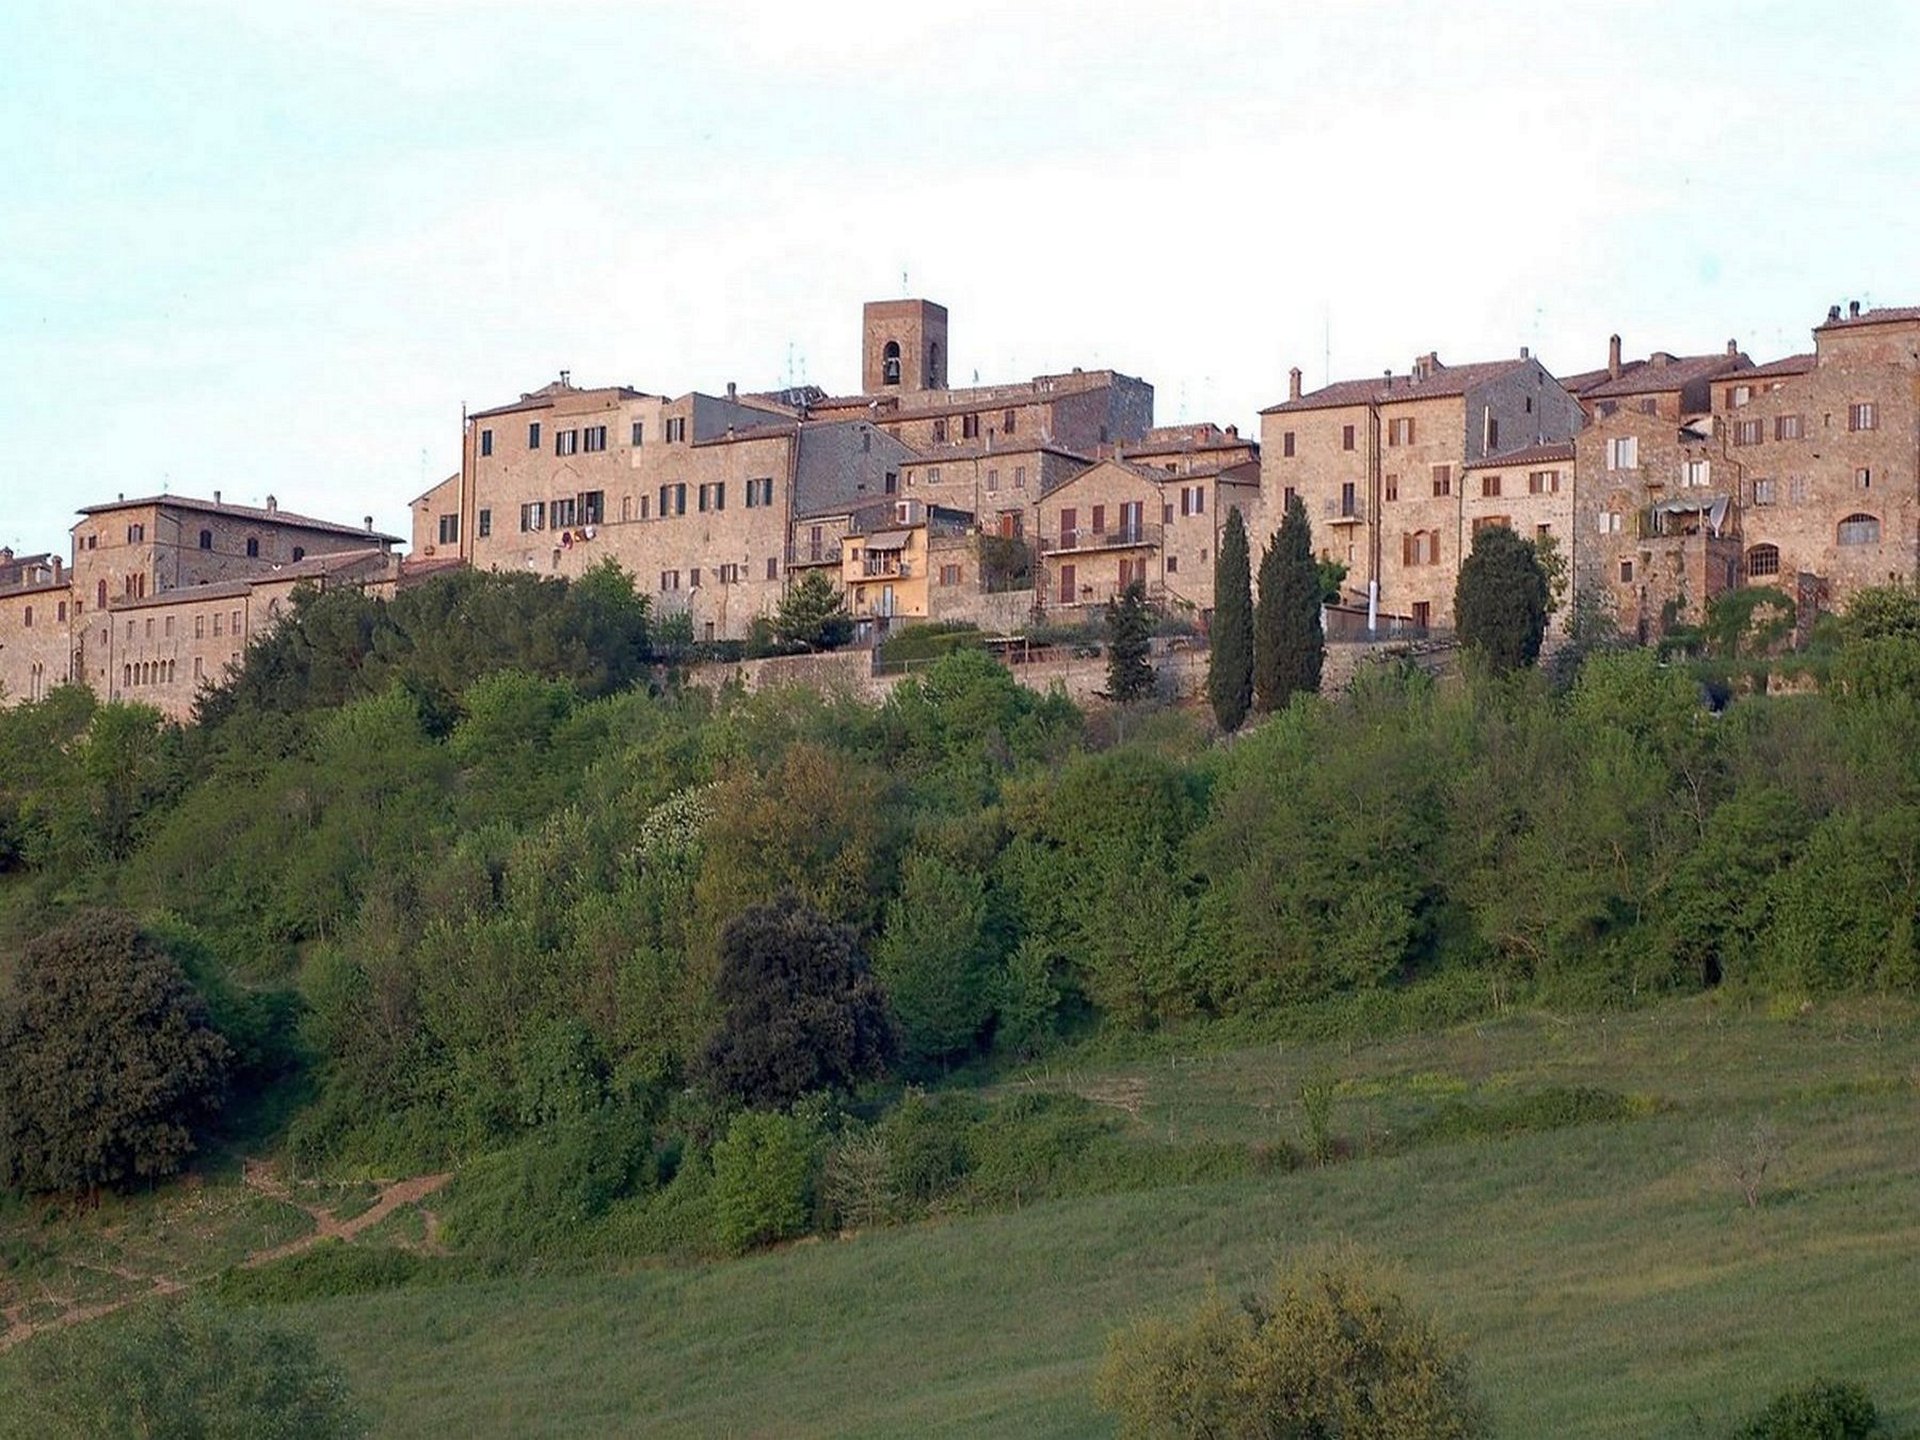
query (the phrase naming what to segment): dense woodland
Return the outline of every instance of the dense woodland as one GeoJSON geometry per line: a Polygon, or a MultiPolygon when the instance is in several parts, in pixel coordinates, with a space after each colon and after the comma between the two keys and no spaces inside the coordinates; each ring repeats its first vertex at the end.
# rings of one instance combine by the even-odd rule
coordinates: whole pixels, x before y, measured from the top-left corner
{"type": "MultiPolygon", "coordinates": [[[[625,577],[609,570],[575,583],[458,572],[381,603],[344,591],[308,596],[184,728],[75,688],[0,713],[0,983],[15,1062],[0,1065],[0,1180],[27,1191],[148,1182],[186,1157],[177,1126],[151,1164],[138,1141],[78,1158],[16,1123],[39,1083],[78,1061],[52,1035],[90,1003],[74,953],[107,954],[156,1034],[217,1082],[217,1118],[189,1114],[198,1143],[282,1144],[300,1168],[462,1166],[448,1235],[473,1250],[523,1255],[577,1243],[706,1254],[833,1224],[1044,1191],[1061,1146],[1098,1165],[1103,1125],[1062,1100],[989,1103],[948,1083],[1073,1045],[1127,1047],[1196,1026],[1249,1034],[1452,1019],[1529,1001],[1612,1006],[1719,985],[1793,998],[1920,986],[1920,602],[1898,590],[1861,599],[1820,693],[1743,697],[1716,709],[1692,669],[1606,645],[1500,675],[1469,660],[1459,680],[1381,665],[1336,700],[1307,695],[1223,741],[1205,713],[1143,705],[1092,713],[1022,688],[986,654],[961,648],[902,681],[882,706],[805,690],[715,694],[679,683],[625,577]]],[[[1197,1151],[1159,1160],[1204,1171],[1240,1160],[1197,1151]]]]}

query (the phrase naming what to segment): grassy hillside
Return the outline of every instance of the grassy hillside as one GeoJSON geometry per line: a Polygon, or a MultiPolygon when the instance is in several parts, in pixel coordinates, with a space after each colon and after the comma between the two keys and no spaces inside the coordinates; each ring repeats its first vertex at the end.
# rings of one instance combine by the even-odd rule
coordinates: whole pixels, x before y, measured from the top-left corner
{"type": "Polygon", "coordinates": [[[1902,1427],[1920,1424],[1920,1205],[1920,1016],[1911,1008],[1857,1004],[1776,1018],[1693,1001],[1621,1018],[1518,1018],[1359,1047],[1270,1047],[1096,1071],[1038,1073],[1017,1083],[1076,1090],[1121,1108],[1154,1135],[1298,1141],[1300,1081],[1328,1069],[1340,1079],[1333,1128],[1358,1154],[1328,1167],[1222,1184],[1099,1197],[852,1236],[714,1266],[492,1281],[275,1307],[278,1316],[315,1328],[388,1434],[1106,1434],[1087,1387],[1107,1329],[1135,1311],[1188,1304],[1212,1282],[1234,1292],[1258,1282],[1275,1256],[1301,1244],[1350,1238],[1398,1264],[1406,1286],[1464,1335],[1504,1435],[1712,1435],[1781,1386],[1821,1370],[1865,1383],[1902,1427]],[[1629,1119],[1527,1131],[1553,1109],[1527,1103],[1582,1086],[1629,1098],[1629,1119]],[[1778,1132],[1781,1158],[1751,1210],[1721,1162],[1764,1120],[1778,1132]],[[1521,1134],[1448,1138],[1507,1125],[1521,1134]]]}

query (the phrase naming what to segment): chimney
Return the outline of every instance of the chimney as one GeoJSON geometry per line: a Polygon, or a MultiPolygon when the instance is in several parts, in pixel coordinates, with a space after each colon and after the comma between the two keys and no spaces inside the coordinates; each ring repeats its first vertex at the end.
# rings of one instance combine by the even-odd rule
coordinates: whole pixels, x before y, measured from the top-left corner
{"type": "Polygon", "coordinates": [[[731,381],[727,382],[726,392],[727,400],[731,403],[735,402],[737,398],[737,387],[735,382],[731,381]]]}
{"type": "Polygon", "coordinates": [[[221,504],[222,492],[218,489],[213,490],[213,501],[216,506],[221,504]]]}
{"type": "Polygon", "coordinates": [[[1848,307],[1849,317],[1857,319],[1860,314],[1860,302],[1856,300],[1850,302],[1848,307]]]}
{"type": "MultiPolygon", "coordinates": [[[[64,562],[62,558],[56,555],[52,559],[53,580],[57,584],[61,582],[64,562]]],[[[11,558],[10,551],[7,558],[11,558]]]]}
{"type": "Polygon", "coordinates": [[[1531,359],[1529,347],[1521,346],[1519,353],[1519,358],[1523,361],[1531,359]]]}
{"type": "Polygon", "coordinates": [[[277,513],[277,500],[274,495],[268,494],[265,498],[265,509],[270,514],[277,513]]]}
{"type": "Polygon", "coordinates": [[[1239,434],[1237,424],[1229,424],[1225,429],[1226,436],[1230,439],[1237,439],[1239,434]]]}
{"type": "Polygon", "coordinates": [[[1301,398],[1302,392],[1302,373],[1299,367],[1293,367],[1289,372],[1289,400],[1297,400],[1301,398]]]}
{"type": "Polygon", "coordinates": [[[1609,355],[1607,368],[1610,379],[1618,379],[1622,371],[1622,344],[1621,337],[1617,334],[1610,336],[1609,345],[1609,355]]]}
{"type": "Polygon", "coordinates": [[[1837,305],[1830,306],[1827,318],[1828,323],[1837,323],[1841,317],[1841,308],[1837,305]]]}
{"type": "Polygon", "coordinates": [[[1739,353],[1739,349],[1737,339],[1731,338],[1727,341],[1726,348],[1726,355],[1729,357],[1737,357],[1739,353]]]}
{"type": "Polygon", "coordinates": [[[562,369],[559,373],[559,380],[562,387],[570,387],[570,369],[562,369]]]}
{"type": "Polygon", "coordinates": [[[364,517],[364,523],[366,531],[372,534],[374,527],[374,518],[370,515],[364,517]]]}

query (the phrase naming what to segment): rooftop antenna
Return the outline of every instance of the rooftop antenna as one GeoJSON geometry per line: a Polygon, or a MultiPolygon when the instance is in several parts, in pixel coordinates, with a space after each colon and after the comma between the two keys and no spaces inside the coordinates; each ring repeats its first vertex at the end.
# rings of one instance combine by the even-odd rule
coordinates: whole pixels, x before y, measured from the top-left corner
{"type": "Polygon", "coordinates": [[[903,298],[910,296],[908,271],[904,268],[901,273],[902,294],[903,298]]]}
{"type": "Polygon", "coordinates": [[[1324,306],[1323,311],[1323,387],[1331,384],[1331,336],[1330,306],[1324,306]]]}
{"type": "Polygon", "coordinates": [[[794,342],[790,339],[787,348],[786,375],[786,385],[790,390],[795,384],[795,367],[794,363],[795,351],[794,342]]]}

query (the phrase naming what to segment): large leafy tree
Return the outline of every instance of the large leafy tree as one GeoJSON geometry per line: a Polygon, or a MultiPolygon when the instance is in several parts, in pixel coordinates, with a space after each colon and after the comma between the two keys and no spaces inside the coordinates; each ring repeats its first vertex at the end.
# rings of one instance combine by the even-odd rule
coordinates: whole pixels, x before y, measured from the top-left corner
{"type": "Polygon", "coordinates": [[[1477,653],[1493,672],[1502,673],[1531,665],[1539,654],[1548,614],[1549,584],[1534,545],[1504,525],[1486,525],[1475,534],[1470,554],[1460,568],[1454,600],[1456,630],[1462,647],[1477,653]]]}
{"type": "Polygon", "coordinates": [[[781,642],[814,651],[833,649],[845,645],[853,636],[853,622],[846,612],[844,598],[822,570],[811,569],[782,598],[774,623],[774,633],[781,642]]]}
{"type": "Polygon", "coordinates": [[[181,1167],[195,1149],[196,1134],[220,1108],[230,1053],[226,1041],[209,1026],[203,1003],[175,962],[143,937],[130,919],[117,913],[90,911],[26,944],[11,988],[0,1004],[0,1188],[23,1192],[78,1192],[170,1175],[181,1167]]]}
{"type": "Polygon", "coordinates": [[[876,951],[877,967],[902,1030],[904,1049],[917,1060],[933,1061],[968,1050],[979,1036],[991,1008],[992,956],[987,940],[987,902],[984,882],[975,874],[958,869],[931,853],[920,853],[906,860],[900,896],[888,906],[886,927],[876,951]]]}
{"type": "Polygon", "coordinates": [[[1254,630],[1254,688],[1257,707],[1265,712],[1284,710],[1295,693],[1319,691],[1325,639],[1320,616],[1324,588],[1320,569],[1313,556],[1310,526],[1303,503],[1297,495],[1289,499],[1282,523],[1263,554],[1254,630]]]}
{"type": "Polygon", "coordinates": [[[1250,552],[1244,518],[1239,510],[1230,507],[1219,552],[1215,575],[1215,605],[1211,627],[1212,645],[1208,678],[1208,698],[1223,731],[1236,731],[1246,718],[1253,697],[1254,631],[1250,552]]]}
{"type": "Polygon", "coordinates": [[[790,892],[737,916],[724,930],[715,992],[721,1018],[702,1055],[705,1077],[717,1090],[754,1108],[779,1108],[821,1089],[843,1090],[884,1073],[897,1049],[885,998],[849,928],[837,925],[790,892]]]}
{"type": "Polygon", "coordinates": [[[1137,580],[1129,583],[1120,594],[1108,602],[1106,617],[1108,660],[1108,696],[1116,702],[1128,703],[1150,697],[1155,687],[1155,671],[1150,659],[1152,622],[1143,584],[1137,580]]]}

